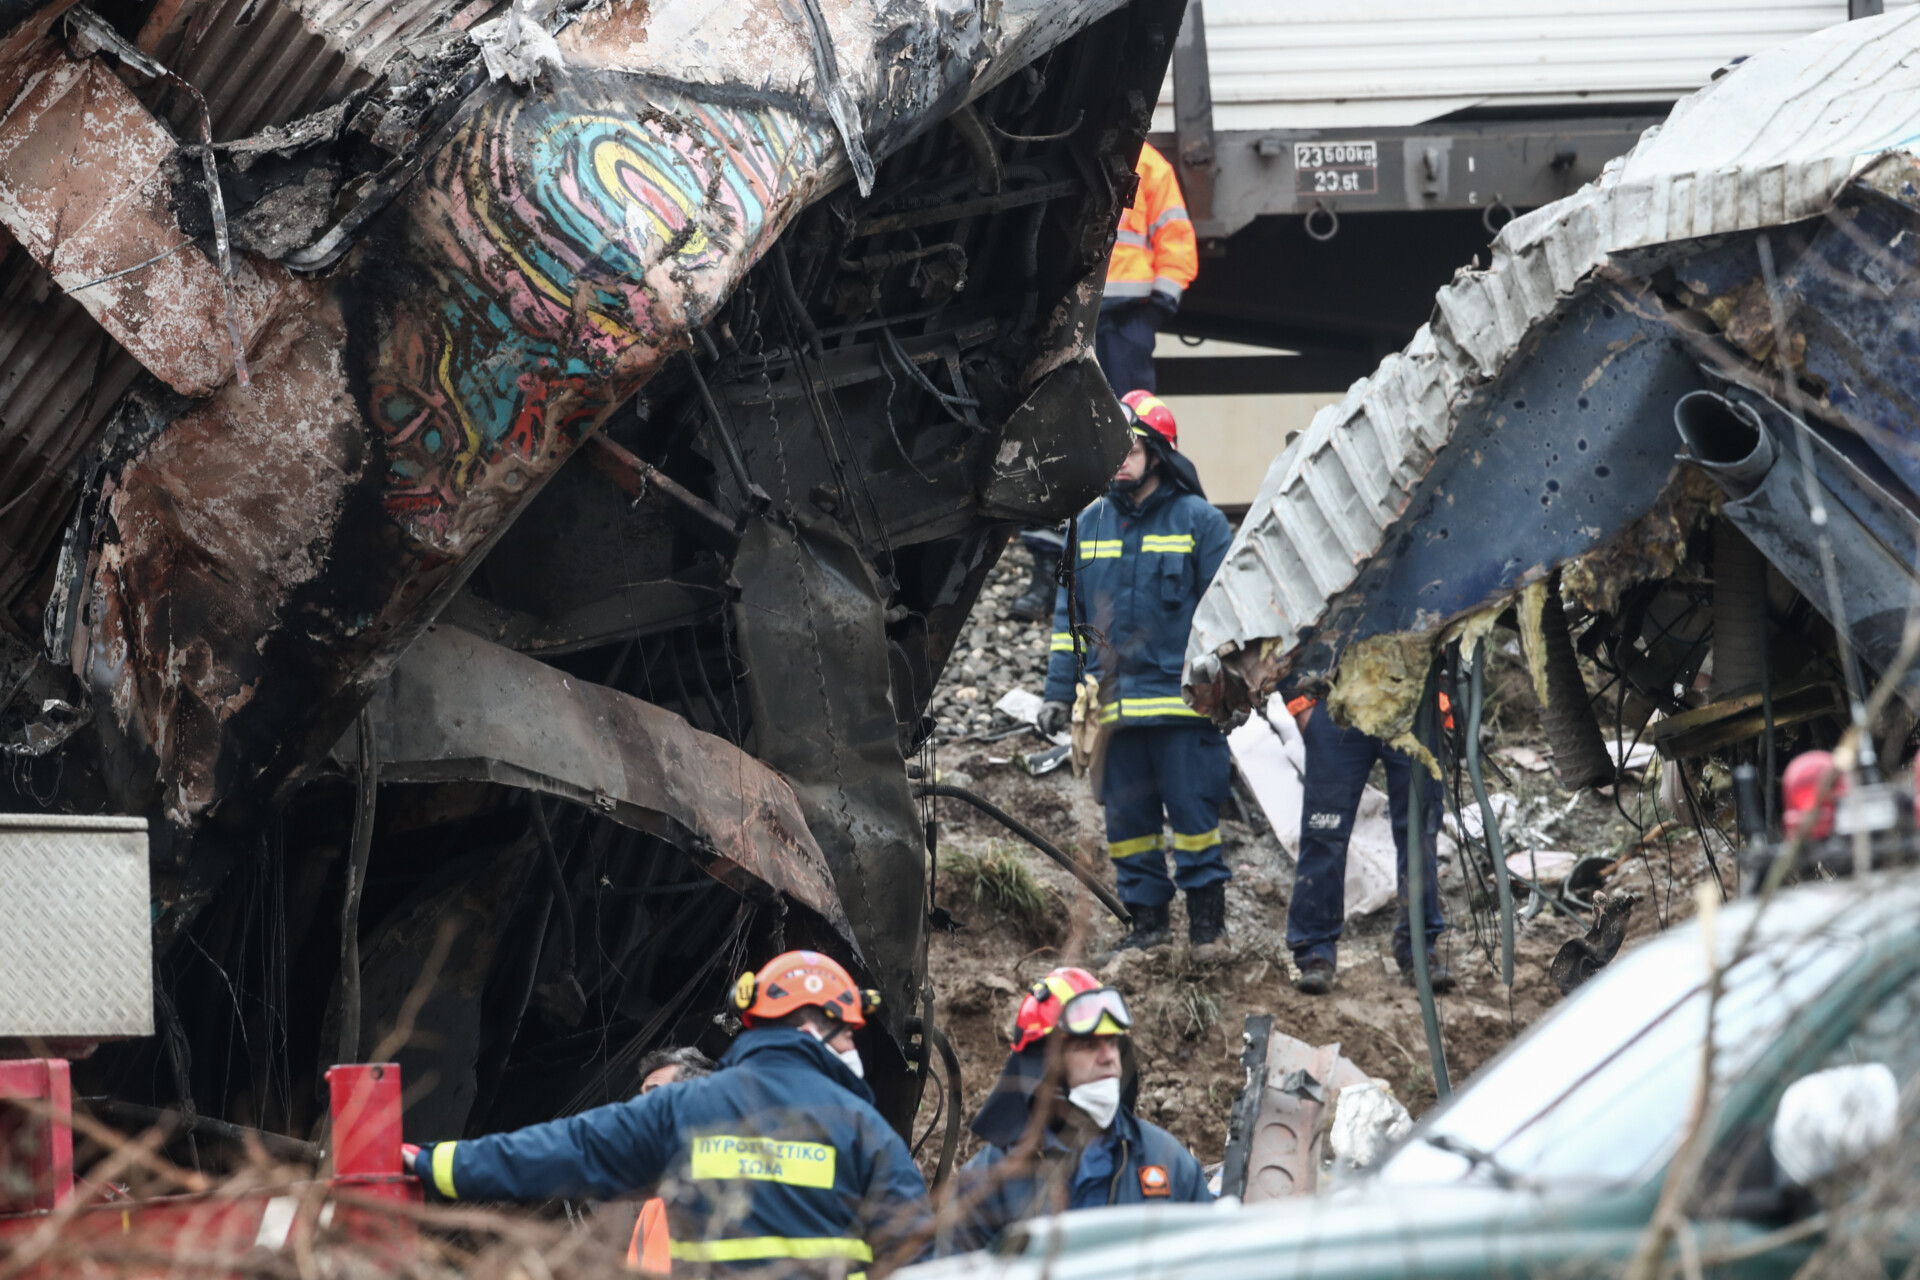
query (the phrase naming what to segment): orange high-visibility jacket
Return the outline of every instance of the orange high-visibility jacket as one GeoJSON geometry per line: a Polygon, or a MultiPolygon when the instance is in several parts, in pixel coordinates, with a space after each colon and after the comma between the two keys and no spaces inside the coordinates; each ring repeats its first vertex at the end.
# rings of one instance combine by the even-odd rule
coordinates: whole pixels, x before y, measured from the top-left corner
{"type": "Polygon", "coordinates": [[[1177,302],[1198,273],[1196,236],[1172,165],[1152,145],[1143,143],[1137,165],[1139,184],[1132,204],[1123,214],[1109,263],[1105,297],[1145,299],[1155,292],[1165,295],[1177,302]]]}
{"type": "Polygon", "coordinates": [[[658,1196],[645,1201],[638,1218],[627,1257],[627,1269],[662,1274],[671,1272],[671,1242],[666,1218],[664,1201],[658,1196]]]}

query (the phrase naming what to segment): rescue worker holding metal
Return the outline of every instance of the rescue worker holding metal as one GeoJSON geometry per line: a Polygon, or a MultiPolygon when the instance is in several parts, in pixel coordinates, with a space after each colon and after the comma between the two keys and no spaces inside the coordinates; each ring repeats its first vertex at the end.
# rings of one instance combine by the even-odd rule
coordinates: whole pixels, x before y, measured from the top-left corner
{"type": "Polygon", "coordinates": [[[1191,945],[1216,943],[1225,933],[1225,886],[1231,875],[1221,847],[1219,812],[1229,796],[1231,762],[1225,736],[1181,698],[1182,667],[1194,610],[1226,555],[1232,535],[1225,517],[1207,501],[1192,463],[1178,452],[1174,414],[1157,396],[1136,389],[1122,398],[1133,440],[1108,493],[1080,514],[1076,527],[1077,562],[1071,613],[1067,585],[1057,591],[1049,668],[1038,726],[1048,736],[1077,721],[1076,735],[1088,738],[1086,769],[1095,799],[1105,806],[1107,836],[1120,897],[1133,919],[1120,948],[1149,948],[1169,941],[1170,902],[1177,887],[1186,894],[1191,945]],[[1098,677],[1098,702],[1077,684],[1075,629],[1081,637],[1089,677],[1098,677]],[[1171,825],[1175,873],[1168,878],[1165,827],[1171,825]]]}
{"type": "Polygon", "coordinates": [[[1198,275],[1197,239],[1172,165],[1152,145],[1143,143],[1136,167],[1138,183],[1133,200],[1123,213],[1109,265],[1095,340],[1097,360],[1116,392],[1136,389],[1157,390],[1153,358],[1156,333],[1179,309],[1184,292],[1198,275]]]}
{"type": "MultiPolygon", "coordinates": [[[[1344,928],[1346,860],[1354,822],[1374,762],[1381,763],[1387,782],[1389,820],[1396,851],[1399,912],[1391,946],[1400,973],[1410,977],[1413,963],[1408,890],[1408,806],[1418,778],[1425,880],[1425,942],[1429,956],[1429,979],[1435,992],[1453,989],[1451,971],[1439,960],[1434,947],[1446,925],[1439,905],[1437,847],[1443,799],[1440,781],[1408,753],[1366,733],[1337,724],[1325,705],[1298,697],[1287,704],[1301,730],[1305,756],[1300,842],[1294,891],[1288,909],[1287,941],[1297,966],[1296,989],[1313,996],[1330,992],[1336,975],[1336,947],[1344,928]]],[[[1441,712],[1452,722],[1442,693],[1441,712]]]]}
{"type": "Polygon", "coordinates": [[[818,953],[794,950],[739,978],[733,1000],[746,1027],[708,1078],[685,1081],[571,1117],[485,1138],[434,1143],[410,1153],[409,1165],[439,1199],[531,1201],[557,1197],[611,1199],[657,1189],[666,1206],[675,1276],[765,1271],[860,1279],[875,1260],[910,1261],[928,1237],[927,1187],[904,1142],[876,1110],[851,1035],[878,1005],[878,993],[859,989],[840,963],[818,953]]]}
{"type": "Polygon", "coordinates": [[[988,1145],[961,1170],[952,1203],[959,1218],[952,1237],[956,1252],[990,1245],[1008,1226],[1036,1215],[1110,1205],[1212,1201],[1201,1162],[1165,1130],[1138,1118],[1122,1098],[1131,1017],[1122,995],[1082,968],[1058,967],[1031,988],[1017,1011],[1012,1053],[971,1127],[988,1145]]]}

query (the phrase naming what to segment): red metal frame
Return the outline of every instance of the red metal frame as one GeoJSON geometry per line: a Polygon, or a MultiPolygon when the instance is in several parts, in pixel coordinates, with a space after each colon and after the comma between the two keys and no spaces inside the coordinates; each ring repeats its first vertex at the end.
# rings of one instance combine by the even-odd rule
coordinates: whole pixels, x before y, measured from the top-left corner
{"type": "MultiPolygon", "coordinates": [[[[381,1210],[368,1200],[420,1203],[420,1181],[402,1172],[400,1072],[396,1063],[338,1066],[329,1070],[335,1173],[325,1184],[300,1184],[277,1192],[221,1193],[72,1206],[74,1191],[70,1079],[64,1059],[0,1061],[0,1256],[38,1247],[37,1232],[63,1209],[71,1215],[59,1234],[65,1241],[83,1240],[116,1277],[169,1276],[176,1257],[198,1259],[202,1275],[207,1258],[240,1258],[249,1248],[285,1248],[299,1218],[325,1227],[330,1235],[397,1259],[417,1253],[417,1228],[410,1218],[381,1210]],[[6,1099],[32,1099],[34,1107],[6,1106],[6,1099]]],[[[55,1249],[17,1274],[17,1280],[49,1280],[72,1273],[72,1258],[55,1249]]]]}

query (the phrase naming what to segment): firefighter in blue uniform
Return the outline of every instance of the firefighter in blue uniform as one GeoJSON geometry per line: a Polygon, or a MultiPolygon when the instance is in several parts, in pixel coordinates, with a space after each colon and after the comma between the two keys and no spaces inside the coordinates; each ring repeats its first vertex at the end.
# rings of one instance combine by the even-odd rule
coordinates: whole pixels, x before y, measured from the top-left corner
{"type": "Polygon", "coordinates": [[[1200,1162],[1171,1133],[1135,1116],[1122,1097],[1122,1051],[1132,1023],[1123,996],[1082,968],[1058,967],[1033,986],[1017,1012],[1012,1054],[971,1127],[988,1145],[962,1169],[955,1198],[954,1250],[986,1248],[1011,1224],[1041,1214],[1120,1204],[1210,1202],[1213,1198],[1200,1162]]]}
{"type": "Polygon", "coordinates": [[[675,1276],[762,1270],[772,1266],[805,1274],[859,1280],[876,1259],[909,1262],[929,1248],[927,1188],[902,1139],[875,1109],[851,1036],[878,1003],[877,993],[860,991],[840,964],[818,953],[799,951],[778,956],[757,974],[743,974],[733,995],[746,1028],[710,1075],[565,1119],[474,1140],[435,1143],[410,1153],[411,1168],[442,1199],[531,1201],[557,1197],[614,1199],[657,1187],[666,1204],[675,1276]]]}
{"type": "MultiPolygon", "coordinates": [[[[1158,946],[1169,939],[1169,906],[1176,886],[1186,894],[1191,944],[1215,943],[1225,932],[1225,885],[1231,874],[1222,852],[1218,813],[1228,797],[1231,763],[1224,735],[1180,697],[1182,669],[1194,610],[1226,555],[1232,535],[1225,517],[1206,500],[1193,465],[1177,450],[1177,430],[1171,410],[1151,392],[1133,391],[1123,398],[1134,442],[1107,494],[1078,517],[1075,605],[1088,649],[1088,672],[1101,680],[1104,765],[1094,780],[1095,795],[1104,804],[1109,852],[1115,863],[1118,895],[1134,920],[1121,948],[1158,946]],[[1175,874],[1167,877],[1165,826],[1171,826],[1175,874]]],[[[1050,734],[1066,727],[1072,715],[1076,668],[1066,588],[1059,589],[1040,729],[1050,734]]]]}

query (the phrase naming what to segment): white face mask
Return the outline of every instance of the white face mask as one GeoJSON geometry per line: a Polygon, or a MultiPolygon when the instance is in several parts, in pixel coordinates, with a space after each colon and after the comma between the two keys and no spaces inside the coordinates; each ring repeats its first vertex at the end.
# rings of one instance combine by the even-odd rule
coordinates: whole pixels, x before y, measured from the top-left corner
{"type": "Polygon", "coordinates": [[[1120,1105],[1121,1085],[1118,1077],[1111,1077],[1072,1088],[1067,1098],[1072,1105],[1094,1120],[1099,1129],[1104,1130],[1112,1124],[1120,1105]]]}
{"type": "Polygon", "coordinates": [[[837,1057],[856,1078],[864,1079],[864,1065],[857,1049],[849,1049],[845,1051],[833,1050],[828,1042],[832,1037],[831,1033],[824,1033],[815,1027],[808,1027],[804,1029],[837,1057]]]}

